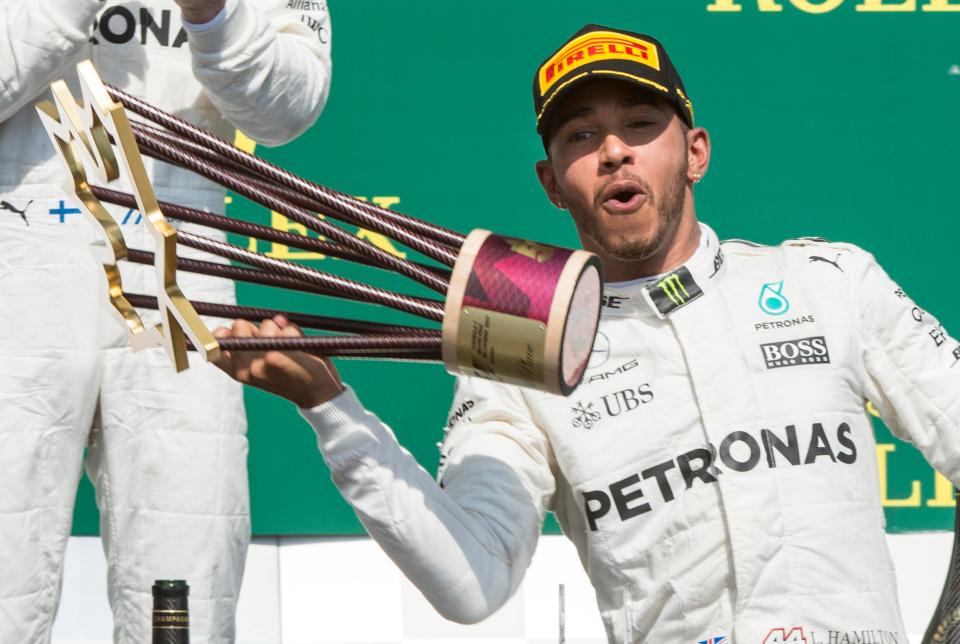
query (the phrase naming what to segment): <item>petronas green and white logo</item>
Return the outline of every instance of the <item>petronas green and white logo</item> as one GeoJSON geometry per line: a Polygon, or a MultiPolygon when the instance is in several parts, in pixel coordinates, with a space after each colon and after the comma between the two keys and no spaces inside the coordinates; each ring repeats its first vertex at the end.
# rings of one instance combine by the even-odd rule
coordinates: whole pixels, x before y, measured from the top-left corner
{"type": "Polygon", "coordinates": [[[790,309],[790,304],[787,298],[783,294],[784,280],[777,282],[763,283],[758,301],[758,304],[762,311],[769,315],[778,316],[785,314],[790,309]]]}

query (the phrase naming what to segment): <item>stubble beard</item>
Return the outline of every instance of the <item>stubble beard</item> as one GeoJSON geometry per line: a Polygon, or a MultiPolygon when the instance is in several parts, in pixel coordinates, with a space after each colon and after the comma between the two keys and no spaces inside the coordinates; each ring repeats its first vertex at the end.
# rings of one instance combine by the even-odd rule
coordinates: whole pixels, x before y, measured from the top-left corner
{"type": "MultiPolygon", "coordinates": [[[[637,233],[620,233],[613,231],[605,231],[600,224],[600,217],[596,212],[602,207],[598,204],[584,204],[566,195],[562,196],[570,206],[569,211],[579,230],[595,242],[607,254],[616,259],[626,261],[636,261],[648,259],[661,249],[667,237],[675,231],[683,209],[688,167],[685,157],[682,166],[671,181],[665,187],[661,196],[654,195],[647,183],[634,176],[618,177],[634,179],[643,186],[646,193],[647,201],[645,205],[653,208],[655,212],[655,223],[652,233],[642,237],[637,233]]],[[[614,216],[636,217],[636,214],[614,216]]]]}

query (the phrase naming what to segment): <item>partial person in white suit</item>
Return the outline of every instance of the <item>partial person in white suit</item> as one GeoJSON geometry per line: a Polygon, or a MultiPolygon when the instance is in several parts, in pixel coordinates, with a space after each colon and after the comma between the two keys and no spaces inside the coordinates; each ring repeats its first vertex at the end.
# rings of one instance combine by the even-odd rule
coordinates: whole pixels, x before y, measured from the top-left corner
{"type": "MultiPolygon", "coordinates": [[[[550,510],[575,546],[596,593],[598,607],[611,644],[907,642],[884,525],[872,422],[864,402],[871,401],[892,433],[915,444],[930,464],[956,484],[960,480],[960,342],[891,280],[871,254],[854,245],[804,237],[768,247],[740,240],[723,241],[698,217],[694,189],[710,167],[711,143],[707,130],[695,124],[693,104],[662,43],[647,34],[588,24],[565,41],[536,68],[533,85],[534,107],[546,156],[535,168],[549,201],[570,213],[583,247],[601,258],[605,279],[599,330],[582,382],[568,398],[473,377],[458,377],[435,481],[340,379],[330,362],[302,353],[224,352],[218,364],[234,378],[290,399],[312,425],[333,480],[371,536],[442,616],[469,624],[492,616],[516,592],[533,557],[544,515],[550,510]]],[[[241,320],[216,332],[219,337],[297,337],[297,327],[281,316],[258,325],[241,320]]]]}
{"type": "MultiPolygon", "coordinates": [[[[98,234],[62,192],[63,171],[33,106],[49,96],[48,84],[63,77],[78,97],[75,63],[90,58],[104,80],[206,129],[231,139],[236,128],[264,145],[280,145],[311,127],[327,102],[331,75],[331,27],[326,2],[275,0],[37,0],[0,0],[0,371],[0,642],[49,642],[60,591],[62,559],[70,528],[76,491],[84,462],[97,490],[117,642],[141,643],[150,638],[151,585],[157,578],[183,578],[190,584],[191,636],[194,643],[234,641],[234,616],[250,534],[246,426],[241,387],[200,361],[182,374],[175,373],[161,348],[132,354],[124,332],[101,304],[102,272],[88,249],[98,234]]],[[[223,212],[224,190],[190,173],[146,160],[158,198],[213,212],[223,212]]],[[[227,280],[182,274],[178,280],[190,299],[234,303],[234,285],[227,280]]],[[[112,208],[129,247],[153,250],[147,224],[136,210],[112,208]]],[[[125,291],[155,294],[152,267],[122,266],[125,291]]],[[[156,312],[143,312],[145,324],[157,323],[156,312]]]]}

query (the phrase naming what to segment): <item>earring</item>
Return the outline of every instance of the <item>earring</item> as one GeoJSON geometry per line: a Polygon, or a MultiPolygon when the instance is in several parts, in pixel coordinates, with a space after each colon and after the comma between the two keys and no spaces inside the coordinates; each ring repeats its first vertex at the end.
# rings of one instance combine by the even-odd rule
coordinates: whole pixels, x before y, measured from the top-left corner
{"type": "Polygon", "coordinates": [[[699,183],[703,176],[701,173],[694,173],[693,176],[693,182],[694,184],[699,183]]]}
{"type": "Polygon", "coordinates": [[[562,200],[558,199],[555,203],[555,205],[557,208],[562,210],[566,208],[565,204],[562,200]]]}

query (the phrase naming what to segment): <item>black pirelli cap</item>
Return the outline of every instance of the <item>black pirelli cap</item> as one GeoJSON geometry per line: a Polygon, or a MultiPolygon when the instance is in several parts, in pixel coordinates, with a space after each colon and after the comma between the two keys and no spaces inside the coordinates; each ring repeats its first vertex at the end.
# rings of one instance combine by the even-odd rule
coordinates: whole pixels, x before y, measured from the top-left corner
{"type": "Polygon", "coordinates": [[[662,45],[655,39],[647,35],[591,24],[582,28],[568,40],[539,66],[533,82],[534,105],[537,116],[537,132],[543,136],[552,107],[560,103],[560,98],[585,82],[598,78],[611,78],[626,81],[660,94],[675,107],[682,120],[691,128],[694,122],[693,107],[688,98],[681,79],[662,45]]]}

